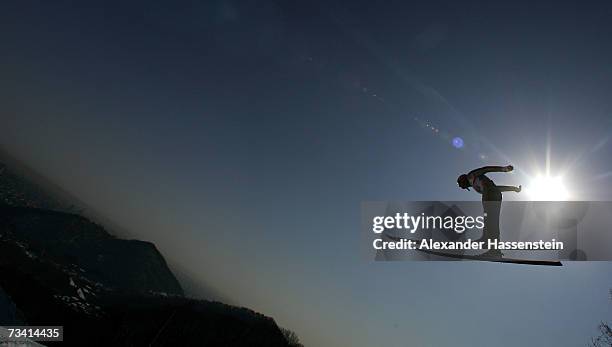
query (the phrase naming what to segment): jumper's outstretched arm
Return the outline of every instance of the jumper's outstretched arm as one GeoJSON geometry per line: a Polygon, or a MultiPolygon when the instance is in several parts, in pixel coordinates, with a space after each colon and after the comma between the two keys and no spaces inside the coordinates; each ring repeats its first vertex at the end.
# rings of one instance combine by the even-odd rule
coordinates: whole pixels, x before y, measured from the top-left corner
{"type": "Polygon", "coordinates": [[[467,175],[470,175],[477,176],[488,173],[489,172],[509,172],[513,170],[514,169],[512,165],[507,165],[509,166],[487,166],[473,170],[467,175]]]}
{"type": "Polygon", "coordinates": [[[498,185],[497,187],[501,192],[510,191],[519,192],[522,190],[522,186],[510,186],[498,185]]]}

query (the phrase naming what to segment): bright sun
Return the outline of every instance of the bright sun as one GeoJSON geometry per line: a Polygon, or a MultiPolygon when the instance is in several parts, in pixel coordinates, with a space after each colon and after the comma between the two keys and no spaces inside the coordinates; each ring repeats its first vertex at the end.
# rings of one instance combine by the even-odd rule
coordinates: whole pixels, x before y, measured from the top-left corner
{"type": "Polygon", "coordinates": [[[527,190],[531,200],[540,201],[561,201],[568,200],[569,194],[563,182],[561,177],[541,176],[537,176],[531,181],[527,190]]]}

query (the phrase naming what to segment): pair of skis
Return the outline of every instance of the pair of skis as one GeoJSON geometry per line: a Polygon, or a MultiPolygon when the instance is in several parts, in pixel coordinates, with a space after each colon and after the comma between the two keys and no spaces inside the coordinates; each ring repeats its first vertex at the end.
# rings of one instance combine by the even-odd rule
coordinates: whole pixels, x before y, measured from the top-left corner
{"type": "MultiPolygon", "coordinates": [[[[421,252],[432,255],[451,258],[460,259],[491,262],[530,265],[555,266],[562,266],[562,263],[560,261],[550,260],[534,260],[513,258],[495,257],[480,255],[473,255],[455,254],[426,249],[417,248],[414,250],[421,252]]],[[[392,240],[399,241],[404,238],[393,237],[388,235],[384,235],[392,240]]],[[[410,241],[419,242],[418,240],[406,239],[410,241]]]]}

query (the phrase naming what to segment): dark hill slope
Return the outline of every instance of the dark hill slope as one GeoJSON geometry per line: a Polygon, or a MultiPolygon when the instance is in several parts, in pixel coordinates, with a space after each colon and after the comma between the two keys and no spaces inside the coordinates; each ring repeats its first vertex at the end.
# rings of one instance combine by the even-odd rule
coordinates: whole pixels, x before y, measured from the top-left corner
{"type": "Polygon", "coordinates": [[[58,212],[38,209],[0,206],[0,226],[11,232],[15,239],[24,242],[44,256],[59,264],[75,266],[84,270],[90,280],[101,283],[110,288],[126,291],[159,292],[182,296],[183,292],[178,282],[166,264],[165,260],[152,243],[142,241],[117,239],[109,234],[101,227],[80,216],[58,212]]]}
{"type": "Polygon", "coordinates": [[[103,216],[95,213],[83,203],[0,150],[0,326],[15,325],[61,325],[65,327],[65,341],[62,345],[89,346],[287,346],[285,338],[274,320],[245,308],[234,307],[217,302],[184,298],[181,286],[167,265],[164,258],[153,244],[145,241],[120,239],[110,234],[104,227],[117,231],[117,227],[103,216]],[[91,221],[103,222],[105,227],[91,221]]]}
{"type": "MultiPolygon", "coordinates": [[[[46,210],[18,207],[2,206],[0,212],[0,305],[11,310],[6,319],[14,322],[20,320],[30,325],[64,325],[66,333],[66,344],[98,346],[135,346],[152,344],[156,346],[192,345],[213,346],[286,346],[285,340],[274,320],[244,308],[239,308],[219,303],[185,298],[179,285],[152,243],[133,240],[123,240],[112,237],[99,226],[79,216],[46,210]]],[[[4,320],[0,325],[12,323],[4,320]]]]}

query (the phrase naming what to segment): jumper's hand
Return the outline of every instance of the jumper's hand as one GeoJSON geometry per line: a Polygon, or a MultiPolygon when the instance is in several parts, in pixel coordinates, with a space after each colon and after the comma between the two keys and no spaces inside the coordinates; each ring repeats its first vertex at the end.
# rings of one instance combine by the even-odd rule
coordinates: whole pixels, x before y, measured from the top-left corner
{"type": "Polygon", "coordinates": [[[517,193],[521,192],[522,188],[522,185],[518,185],[520,186],[516,187],[515,192],[517,193]]]}
{"type": "Polygon", "coordinates": [[[505,172],[510,172],[514,170],[514,167],[511,165],[507,165],[505,168],[505,172]]]}

